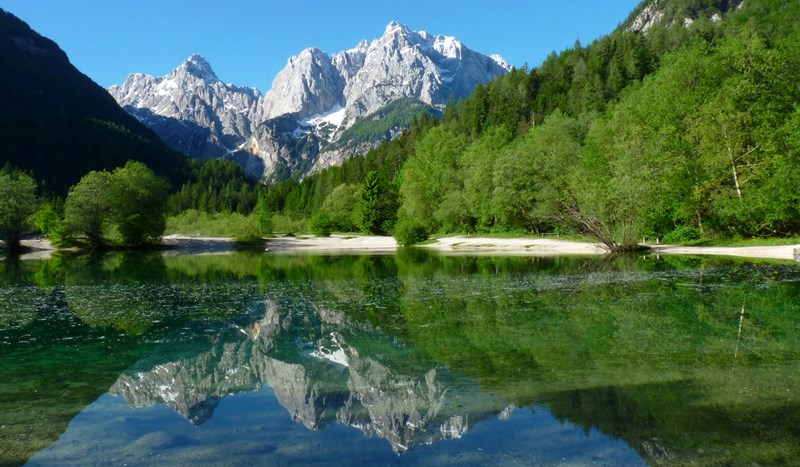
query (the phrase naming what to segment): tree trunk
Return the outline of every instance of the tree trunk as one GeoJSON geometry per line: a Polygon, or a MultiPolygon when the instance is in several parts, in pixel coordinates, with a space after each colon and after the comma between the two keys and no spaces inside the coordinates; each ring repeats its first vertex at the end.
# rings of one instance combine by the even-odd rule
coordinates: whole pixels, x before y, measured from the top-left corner
{"type": "Polygon", "coordinates": [[[6,243],[5,246],[8,251],[13,254],[18,253],[21,249],[21,237],[20,232],[13,231],[5,232],[6,243]]]}

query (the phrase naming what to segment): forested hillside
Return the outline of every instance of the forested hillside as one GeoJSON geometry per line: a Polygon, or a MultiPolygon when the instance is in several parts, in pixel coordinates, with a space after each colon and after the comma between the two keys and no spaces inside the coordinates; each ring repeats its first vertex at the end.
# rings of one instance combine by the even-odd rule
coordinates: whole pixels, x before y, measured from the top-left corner
{"type": "Polygon", "coordinates": [[[644,2],[616,31],[586,46],[580,44],[547,58],[538,68],[516,70],[476,90],[472,96],[448,108],[440,124],[423,118],[405,135],[339,167],[330,169],[301,181],[275,185],[270,190],[271,207],[285,215],[306,218],[319,214],[340,185],[361,186],[369,172],[376,172],[382,195],[400,209],[387,215],[383,225],[398,236],[458,232],[538,232],[575,231],[591,234],[615,249],[629,249],[645,235],[677,241],[703,237],[786,236],[800,234],[800,85],[800,39],[796,18],[800,17],[799,3],[773,0],[718,1],[706,0],[644,2]],[[659,14],[645,31],[634,27],[645,7],[659,14]]]}

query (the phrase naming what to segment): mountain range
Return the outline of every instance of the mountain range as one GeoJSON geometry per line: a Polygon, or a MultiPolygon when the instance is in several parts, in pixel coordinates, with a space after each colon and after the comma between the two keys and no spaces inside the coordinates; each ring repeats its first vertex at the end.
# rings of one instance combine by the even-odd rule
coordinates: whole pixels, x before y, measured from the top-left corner
{"type": "Polygon", "coordinates": [[[289,59],[285,67],[275,78],[269,91],[263,95],[255,88],[237,86],[221,82],[207,61],[196,53],[165,77],[155,77],[144,74],[131,74],[123,84],[109,88],[110,93],[122,107],[154,131],[172,148],[199,160],[224,157],[240,162],[249,174],[270,181],[308,173],[342,161],[395,135],[409,124],[412,116],[423,112],[440,113],[449,101],[469,96],[475,87],[507,72],[511,68],[499,55],[487,56],[471,50],[453,37],[413,31],[400,23],[390,22],[381,37],[370,42],[363,40],[354,48],[331,55],[312,47],[289,59]]]}

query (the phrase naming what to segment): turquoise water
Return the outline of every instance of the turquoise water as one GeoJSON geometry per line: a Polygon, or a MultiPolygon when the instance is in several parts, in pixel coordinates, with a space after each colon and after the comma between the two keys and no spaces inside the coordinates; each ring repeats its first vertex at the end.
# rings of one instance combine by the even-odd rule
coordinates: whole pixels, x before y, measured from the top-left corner
{"type": "Polygon", "coordinates": [[[469,464],[581,465],[788,464],[800,456],[800,264],[721,259],[632,257],[602,258],[535,258],[441,257],[411,250],[392,256],[275,256],[249,252],[220,256],[161,257],[157,254],[125,254],[0,263],[0,464],[60,465],[299,464],[469,464]]]}

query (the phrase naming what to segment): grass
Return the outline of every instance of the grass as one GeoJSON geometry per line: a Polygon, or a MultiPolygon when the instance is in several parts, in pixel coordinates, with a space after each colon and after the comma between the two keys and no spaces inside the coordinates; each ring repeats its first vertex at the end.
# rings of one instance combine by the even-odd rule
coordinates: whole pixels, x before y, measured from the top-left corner
{"type": "Polygon", "coordinates": [[[255,220],[251,217],[236,213],[209,213],[192,210],[187,210],[175,216],[168,217],[165,234],[176,234],[195,235],[213,237],[230,237],[244,239],[250,239],[260,237],[255,220]]]}

